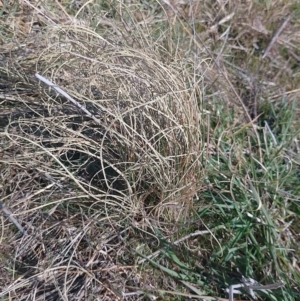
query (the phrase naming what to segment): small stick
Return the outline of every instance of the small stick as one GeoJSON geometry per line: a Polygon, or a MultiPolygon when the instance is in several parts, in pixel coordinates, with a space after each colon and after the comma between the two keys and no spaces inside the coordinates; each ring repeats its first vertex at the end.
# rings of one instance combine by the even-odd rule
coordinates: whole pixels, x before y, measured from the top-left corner
{"type": "Polygon", "coordinates": [[[5,216],[7,216],[10,221],[14,224],[15,224],[15,225],[23,235],[27,235],[27,232],[26,231],[13,216],[11,212],[7,209],[4,206],[2,202],[0,202],[0,210],[2,209],[3,212],[5,216]]]}
{"type": "Polygon", "coordinates": [[[289,21],[290,21],[291,17],[292,16],[288,16],[282,23],[275,33],[271,39],[271,40],[262,57],[263,60],[267,55],[270,50],[275,42],[278,38],[280,34],[286,26],[289,21]]]}
{"type": "Polygon", "coordinates": [[[80,104],[77,101],[64,91],[58,86],[54,84],[50,81],[44,77],[37,73],[34,76],[44,83],[50,87],[54,88],[57,92],[66,98],[70,101],[78,108],[83,111],[86,115],[93,119],[96,123],[100,125],[101,123],[102,122],[98,119],[84,107],[80,104]]]}
{"type": "Polygon", "coordinates": [[[238,288],[242,288],[246,289],[253,299],[256,299],[256,296],[254,294],[253,290],[269,290],[276,289],[280,287],[284,286],[284,282],[279,282],[267,285],[262,285],[256,284],[256,282],[252,279],[245,279],[243,276],[243,283],[234,285],[231,285],[229,288],[229,301],[234,301],[234,294],[238,294],[241,292],[235,289],[238,288]]]}
{"type": "Polygon", "coordinates": [[[267,121],[263,121],[265,122],[265,127],[270,134],[273,141],[275,145],[275,146],[279,146],[278,145],[277,141],[268,124],[267,121]]]}
{"type": "Polygon", "coordinates": [[[280,287],[284,286],[284,282],[280,281],[282,282],[272,283],[274,284],[262,285],[247,285],[247,287],[253,290],[269,290],[276,289],[280,287]]]}

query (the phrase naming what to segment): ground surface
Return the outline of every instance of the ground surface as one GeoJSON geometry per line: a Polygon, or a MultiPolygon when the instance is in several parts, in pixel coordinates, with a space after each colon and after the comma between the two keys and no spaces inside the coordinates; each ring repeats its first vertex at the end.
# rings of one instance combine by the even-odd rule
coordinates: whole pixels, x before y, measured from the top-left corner
{"type": "MultiPolygon", "coordinates": [[[[241,283],[243,277],[254,279],[261,285],[275,284],[273,290],[254,290],[255,296],[262,300],[300,300],[299,239],[299,180],[300,174],[299,119],[300,65],[300,5],[295,1],[175,1],[100,0],[90,1],[9,1],[0,1],[0,203],[2,207],[0,249],[0,300],[228,300],[229,285],[241,283]],[[69,95],[81,105],[77,106],[68,99],[69,95]]],[[[251,294],[242,288],[234,300],[251,300],[251,294]]]]}

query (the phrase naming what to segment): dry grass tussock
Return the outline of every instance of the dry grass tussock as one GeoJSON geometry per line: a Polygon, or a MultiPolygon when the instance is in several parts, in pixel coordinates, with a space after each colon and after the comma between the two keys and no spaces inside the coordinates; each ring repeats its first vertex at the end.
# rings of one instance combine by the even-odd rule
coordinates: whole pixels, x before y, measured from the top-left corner
{"type": "Polygon", "coordinates": [[[179,57],[170,58],[166,50],[143,37],[135,39],[120,24],[116,24],[101,35],[84,23],[64,22],[54,26],[50,24],[41,31],[35,23],[39,15],[30,8],[31,28],[25,37],[16,31],[11,43],[3,46],[1,73],[2,89],[6,92],[2,99],[1,122],[1,182],[3,203],[14,212],[16,219],[26,228],[27,234],[18,239],[7,222],[2,232],[6,238],[8,250],[0,255],[14,261],[13,273],[0,285],[7,288],[0,295],[18,296],[19,300],[67,300],[88,300],[88,296],[102,295],[101,300],[121,298],[123,289],[131,280],[132,286],[139,286],[140,279],[131,274],[134,269],[134,262],[127,257],[130,253],[124,241],[131,239],[132,225],[141,231],[152,232],[155,226],[166,233],[175,232],[174,223],[185,221],[188,216],[188,209],[199,186],[199,179],[195,175],[201,175],[200,157],[203,148],[200,130],[201,116],[192,77],[179,57]],[[98,124],[50,88],[40,83],[34,76],[35,72],[42,74],[75,98],[100,120],[98,124]]]}
{"type": "MultiPolygon", "coordinates": [[[[295,49],[299,38],[299,25],[295,20],[286,26],[284,32],[271,44],[272,33],[293,8],[293,3],[275,0],[273,5],[260,4],[253,1],[244,1],[237,6],[229,1],[206,1],[202,6],[196,1],[127,1],[126,5],[121,1],[74,1],[70,4],[48,1],[4,1],[0,2],[3,18],[0,31],[0,134],[1,204],[10,211],[25,232],[23,236],[9,220],[9,216],[2,219],[0,254],[0,300],[141,300],[146,296],[139,289],[150,290],[163,286],[170,290],[178,290],[174,280],[167,280],[159,273],[151,276],[152,270],[141,272],[138,268],[134,249],[155,254],[161,238],[181,242],[193,231],[208,228],[197,214],[199,208],[210,208],[205,197],[199,197],[202,191],[219,191],[224,183],[228,184],[226,192],[234,194],[234,177],[244,172],[249,153],[254,152],[260,169],[264,169],[263,151],[254,139],[259,136],[257,119],[260,115],[259,104],[267,99],[271,104],[284,94],[288,103],[299,89],[299,55],[295,49]],[[37,72],[65,91],[87,109],[99,122],[95,121],[50,87],[42,83],[33,75],[37,72]],[[222,111],[234,111],[232,120],[222,119],[222,111]],[[218,170],[226,158],[231,163],[229,170],[218,170]],[[271,45],[263,61],[260,53],[271,45]],[[212,174],[223,179],[218,182],[210,179],[212,174]],[[249,135],[245,138],[237,135],[244,130],[249,135]]],[[[200,251],[198,241],[191,241],[186,248],[207,258],[223,239],[229,240],[234,235],[225,231],[218,236],[212,232],[200,251]]],[[[248,178],[240,185],[250,191],[248,178]]],[[[279,210],[275,206],[271,211],[276,215],[279,210]]],[[[204,222],[213,220],[214,214],[204,222]]],[[[181,287],[184,292],[191,291],[181,287]]]]}

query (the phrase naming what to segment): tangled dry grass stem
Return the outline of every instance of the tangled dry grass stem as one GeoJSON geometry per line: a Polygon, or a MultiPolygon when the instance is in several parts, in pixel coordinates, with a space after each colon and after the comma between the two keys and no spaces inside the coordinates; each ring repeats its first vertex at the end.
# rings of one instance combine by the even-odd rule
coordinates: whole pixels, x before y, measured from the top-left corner
{"type": "MultiPolygon", "coordinates": [[[[85,25],[48,24],[42,31],[29,35],[13,49],[7,49],[5,59],[10,68],[2,69],[1,73],[12,96],[3,99],[1,142],[3,147],[1,161],[4,177],[3,184],[9,191],[5,203],[29,234],[16,240],[15,271],[23,276],[11,283],[0,295],[13,294],[36,300],[76,299],[83,294],[107,294],[122,298],[122,290],[111,288],[100,274],[113,268],[116,264],[109,254],[113,251],[109,246],[111,239],[123,256],[121,236],[112,234],[121,231],[130,236],[130,231],[123,226],[133,224],[147,232],[156,227],[168,232],[174,229],[174,224],[188,219],[188,209],[200,184],[194,174],[201,175],[200,156],[204,156],[202,137],[199,126],[202,120],[197,88],[192,77],[184,66],[189,63],[179,56],[167,63],[167,54],[163,48],[143,38],[137,41],[122,28],[101,34],[85,25]],[[37,70],[36,77],[48,85],[40,85],[33,76],[37,70]],[[71,96],[73,103],[67,103],[71,96]],[[87,285],[89,291],[83,291],[87,285]]],[[[120,266],[123,275],[119,281],[125,284],[127,277],[126,267],[120,266]]]]}

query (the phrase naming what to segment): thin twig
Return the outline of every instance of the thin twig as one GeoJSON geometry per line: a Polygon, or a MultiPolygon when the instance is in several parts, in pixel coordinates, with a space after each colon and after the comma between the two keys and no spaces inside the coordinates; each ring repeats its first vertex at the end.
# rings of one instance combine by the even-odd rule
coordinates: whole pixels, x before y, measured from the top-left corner
{"type": "Polygon", "coordinates": [[[43,16],[49,21],[53,24],[57,24],[55,22],[44,13],[36,7],[33,5],[27,0],[23,0],[26,4],[35,10],[41,15],[43,16]]]}
{"type": "Polygon", "coordinates": [[[79,103],[77,101],[64,91],[58,86],[54,84],[50,81],[41,75],[37,73],[35,75],[39,80],[43,82],[50,87],[51,87],[57,91],[60,94],[66,98],[70,101],[78,108],[83,111],[86,115],[93,119],[96,123],[100,125],[101,123],[102,122],[98,119],[83,106],[79,103]]]}
{"type": "Polygon", "coordinates": [[[280,281],[282,282],[272,283],[274,284],[262,285],[247,285],[247,287],[251,288],[249,289],[258,290],[269,290],[276,289],[280,287],[284,286],[284,282],[280,281]]]}
{"type": "Polygon", "coordinates": [[[10,221],[14,224],[15,224],[15,225],[23,235],[27,235],[27,232],[26,231],[13,216],[11,212],[7,209],[5,207],[1,201],[0,203],[0,210],[2,209],[4,215],[7,216],[10,221]]]}
{"type": "Polygon", "coordinates": [[[266,57],[273,45],[276,41],[283,30],[286,26],[290,20],[291,19],[291,15],[284,20],[275,33],[271,39],[271,40],[264,53],[262,57],[263,60],[266,57]]]}
{"type": "Polygon", "coordinates": [[[267,122],[266,120],[265,123],[265,127],[266,129],[270,134],[275,146],[278,146],[278,144],[276,139],[273,133],[272,132],[272,131],[267,122]]]}
{"type": "Polygon", "coordinates": [[[240,294],[240,291],[236,290],[238,288],[244,288],[252,297],[252,298],[256,299],[256,297],[253,291],[254,290],[270,290],[279,288],[285,285],[283,281],[267,285],[260,285],[256,283],[257,282],[252,279],[249,279],[243,278],[243,283],[232,285],[229,288],[229,301],[234,301],[234,294],[240,294]]]}

